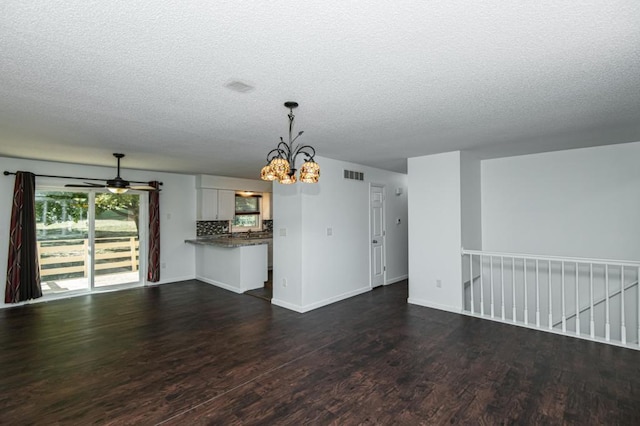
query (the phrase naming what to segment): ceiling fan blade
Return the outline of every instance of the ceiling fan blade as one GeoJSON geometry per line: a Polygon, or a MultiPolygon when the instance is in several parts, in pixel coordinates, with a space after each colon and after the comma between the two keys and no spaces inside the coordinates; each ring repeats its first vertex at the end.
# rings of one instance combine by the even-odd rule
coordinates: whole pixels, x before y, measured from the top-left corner
{"type": "Polygon", "coordinates": [[[65,187],[69,187],[86,188],[103,188],[106,186],[102,184],[98,184],[87,182],[84,183],[86,184],[66,184],[65,187]]]}
{"type": "Polygon", "coordinates": [[[129,186],[129,189],[135,190],[150,191],[157,191],[161,190],[153,187],[154,186],[144,185],[133,185],[129,186]]]}

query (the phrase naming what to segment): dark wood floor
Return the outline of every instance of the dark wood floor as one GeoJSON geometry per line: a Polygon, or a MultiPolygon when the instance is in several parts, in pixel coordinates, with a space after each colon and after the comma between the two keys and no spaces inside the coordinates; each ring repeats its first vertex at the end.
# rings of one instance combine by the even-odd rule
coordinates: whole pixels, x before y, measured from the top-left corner
{"type": "Polygon", "coordinates": [[[640,424],[640,352],[408,305],[406,283],[395,284],[303,315],[275,307],[262,300],[221,290],[195,281],[83,297],[2,310],[0,314],[0,424],[158,424],[408,424],[640,424]]]}

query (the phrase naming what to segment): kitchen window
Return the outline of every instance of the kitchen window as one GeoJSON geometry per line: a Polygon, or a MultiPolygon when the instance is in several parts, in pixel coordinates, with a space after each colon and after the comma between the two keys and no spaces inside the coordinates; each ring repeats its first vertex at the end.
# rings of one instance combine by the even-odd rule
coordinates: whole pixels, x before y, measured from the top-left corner
{"type": "Polygon", "coordinates": [[[236,195],[235,198],[235,215],[233,223],[233,228],[240,228],[243,230],[259,230],[261,227],[261,214],[260,210],[261,200],[261,196],[251,195],[252,196],[236,195]]]}

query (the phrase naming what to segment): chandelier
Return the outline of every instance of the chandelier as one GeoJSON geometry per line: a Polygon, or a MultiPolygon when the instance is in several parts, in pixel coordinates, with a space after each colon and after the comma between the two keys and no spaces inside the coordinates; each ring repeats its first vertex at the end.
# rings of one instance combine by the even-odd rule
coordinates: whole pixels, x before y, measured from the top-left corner
{"type": "Polygon", "coordinates": [[[261,179],[267,181],[277,181],[282,184],[292,184],[296,182],[296,172],[297,170],[295,165],[297,157],[302,154],[305,156],[305,161],[300,168],[299,181],[306,183],[318,183],[320,172],[320,166],[314,161],[315,151],[313,147],[306,145],[294,145],[295,141],[304,133],[301,131],[294,137],[292,138],[294,119],[293,109],[299,106],[297,102],[285,102],[284,106],[290,110],[288,115],[289,121],[289,142],[287,143],[280,136],[280,141],[275,149],[271,150],[267,155],[267,165],[262,168],[261,173],[261,179]]]}

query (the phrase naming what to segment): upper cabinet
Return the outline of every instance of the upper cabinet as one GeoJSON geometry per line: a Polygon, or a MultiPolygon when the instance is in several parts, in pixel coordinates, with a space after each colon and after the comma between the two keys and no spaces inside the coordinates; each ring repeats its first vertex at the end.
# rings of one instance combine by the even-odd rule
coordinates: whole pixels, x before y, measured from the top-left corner
{"type": "Polygon", "coordinates": [[[235,191],[227,190],[218,190],[218,220],[233,220],[235,215],[235,191]]]}
{"type": "Polygon", "coordinates": [[[218,190],[212,189],[197,189],[197,220],[217,220],[218,210],[218,190]]]}
{"type": "Polygon", "coordinates": [[[263,221],[272,219],[272,191],[273,183],[255,179],[246,179],[207,175],[196,175],[197,202],[197,220],[220,220],[229,221],[234,220],[236,208],[235,201],[236,192],[245,192],[245,191],[262,194],[262,204],[260,207],[263,221]]]}
{"type": "Polygon", "coordinates": [[[197,220],[233,220],[235,213],[235,191],[227,190],[222,190],[205,188],[197,189],[197,220]]]}

